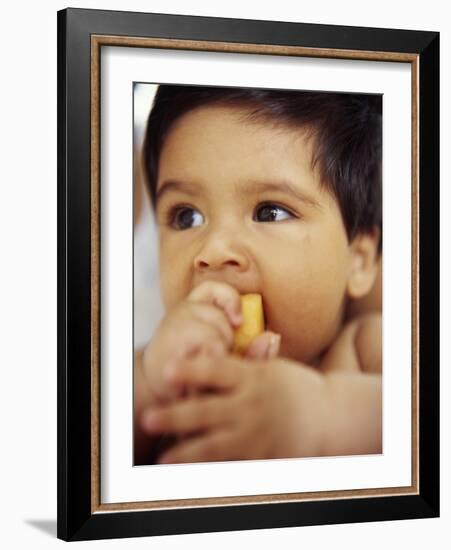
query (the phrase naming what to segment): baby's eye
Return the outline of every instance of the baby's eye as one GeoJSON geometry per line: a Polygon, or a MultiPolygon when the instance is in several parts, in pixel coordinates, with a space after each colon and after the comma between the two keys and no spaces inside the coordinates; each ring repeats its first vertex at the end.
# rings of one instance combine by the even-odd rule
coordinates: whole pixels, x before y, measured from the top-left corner
{"type": "Polygon", "coordinates": [[[256,210],[254,217],[254,221],[267,222],[280,221],[294,217],[293,214],[286,209],[280,206],[271,203],[267,203],[259,206],[256,210]]]}
{"type": "Polygon", "coordinates": [[[198,211],[190,207],[181,207],[176,209],[171,215],[171,225],[176,229],[182,230],[201,225],[204,222],[202,214],[198,211]]]}

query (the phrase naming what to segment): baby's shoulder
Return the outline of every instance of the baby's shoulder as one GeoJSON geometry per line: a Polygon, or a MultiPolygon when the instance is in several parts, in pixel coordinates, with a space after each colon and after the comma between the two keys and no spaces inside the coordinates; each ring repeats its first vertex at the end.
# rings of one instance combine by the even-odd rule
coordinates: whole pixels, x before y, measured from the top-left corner
{"type": "Polygon", "coordinates": [[[355,344],[356,352],[358,356],[362,371],[369,372],[382,372],[382,317],[381,313],[368,313],[355,320],[358,322],[355,337],[355,344]]]}
{"type": "Polygon", "coordinates": [[[324,355],[320,364],[320,369],[325,372],[335,371],[362,372],[380,372],[382,369],[382,326],[380,313],[369,313],[354,318],[346,323],[343,327],[333,343],[324,355]]]}

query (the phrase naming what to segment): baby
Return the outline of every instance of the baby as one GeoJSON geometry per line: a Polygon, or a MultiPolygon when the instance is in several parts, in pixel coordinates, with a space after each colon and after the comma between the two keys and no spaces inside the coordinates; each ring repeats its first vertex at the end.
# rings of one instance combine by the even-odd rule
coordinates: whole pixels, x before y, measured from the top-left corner
{"type": "Polygon", "coordinates": [[[159,235],[161,292],[166,314],[149,343],[135,358],[134,387],[134,437],[135,463],[174,463],[378,453],[382,452],[381,318],[375,313],[346,319],[349,304],[367,296],[375,282],[381,247],[381,97],[367,95],[184,86],[160,86],[148,121],[144,151],[145,168],[159,235]],[[244,356],[233,354],[234,332],[241,323],[240,295],[253,292],[262,295],[266,330],[252,341],[244,356]],[[166,433],[173,437],[161,452],[159,444],[166,433]]]}

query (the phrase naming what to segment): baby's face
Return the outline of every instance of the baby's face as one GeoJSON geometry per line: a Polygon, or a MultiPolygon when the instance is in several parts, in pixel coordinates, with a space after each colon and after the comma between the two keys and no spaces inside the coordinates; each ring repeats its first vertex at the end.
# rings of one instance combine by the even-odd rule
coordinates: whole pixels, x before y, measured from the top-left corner
{"type": "Polygon", "coordinates": [[[212,280],[229,283],[241,293],[262,293],[267,329],[281,334],[281,355],[312,363],[332,341],[340,327],[350,267],[350,249],[340,211],[335,198],[321,186],[319,176],[311,167],[312,150],[311,141],[299,130],[277,127],[265,122],[245,122],[239,118],[246,112],[239,108],[211,106],[197,109],[180,118],[168,136],[160,157],[157,191],[157,219],[160,243],[160,272],[163,301],[168,310],[188,295],[193,288],[203,281],[212,280]]]}

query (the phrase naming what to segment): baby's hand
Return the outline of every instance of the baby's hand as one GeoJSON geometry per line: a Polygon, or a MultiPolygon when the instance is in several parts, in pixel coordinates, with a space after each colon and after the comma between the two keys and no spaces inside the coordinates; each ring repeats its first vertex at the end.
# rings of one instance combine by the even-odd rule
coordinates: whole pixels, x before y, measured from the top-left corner
{"type": "Polygon", "coordinates": [[[220,460],[262,459],[310,456],[320,455],[323,438],[323,429],[328,417],[325,378],[312,368],[284,359],[275,359],[268,361],[251,361],[237,357],[227,356],[216,360],[206,357],[201,357],[182,362],[164,373],[174,386],[188,384],[215,389],[211,394],[196,394],[172,404],[149,408],[142,416],[142,428],[149,436],[164,433],[172,433],[183,438],[158,458],[160,463],[172,463],[220,460]]]}
{"type": "MultiPolygon", "coordinates": [[[[237,290],[228,284],[212,281],[205,281],[199,285],[181,302],[165,316],[143,354],[143,374],[152,395],[159,402],[165,402],[184,393],[187,388],[181,388],[177,392],[166,382],[161,371],[170,364],[175,364],[180,360],[202,355],[213,357],[221,357],[230,352],[234,342],[234,329],[238,327],[242,321],[240,296],[237,290]]],[[[257,337],[248,348],[247,357],[259,358],[276,356],[278,349],[278,340],[276,335],[266,332],[257,337]]]]}

